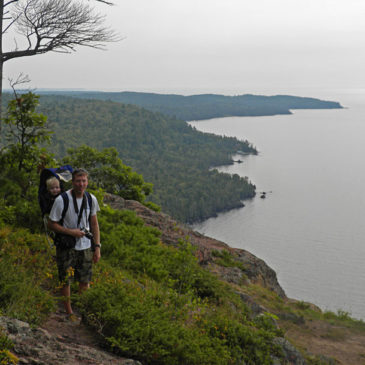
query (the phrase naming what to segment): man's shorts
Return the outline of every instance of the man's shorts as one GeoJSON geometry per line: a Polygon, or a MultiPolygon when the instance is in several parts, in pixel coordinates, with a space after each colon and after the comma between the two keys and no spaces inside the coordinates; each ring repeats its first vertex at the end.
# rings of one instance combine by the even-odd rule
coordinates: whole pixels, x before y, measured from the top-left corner
{"type": "Polygon", "coordinates": [[[91,281],[92,273],[92,268],[93,252],[91,248],[83,250],[67,249],[63,250],[58,248],[56,250],[56,258],[58,270],[59,278],[60,282],[69,283],[70,279],[74,279],[79,282],[84,283],[88,283],[91,281]]]}

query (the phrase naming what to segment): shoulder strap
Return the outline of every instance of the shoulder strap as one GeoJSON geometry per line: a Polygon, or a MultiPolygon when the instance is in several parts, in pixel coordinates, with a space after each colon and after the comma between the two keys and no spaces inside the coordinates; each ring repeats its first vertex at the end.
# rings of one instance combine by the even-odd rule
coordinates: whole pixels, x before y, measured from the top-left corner
{"type": "Polygon", "coordinates": [[[67,194],[67,192],[63,192],[61,195],[64,204],[61,216],[61,220],[58,222],[62,225],[63,225],[63,221],[69,206],[69,198],[67,194]]]}
{"type": "MultiPolygon", "coordinates": [[[[61,220],[58,222],[62,225],[63,225],[63,221],[68,209],[69,205],[69,198],[67,192],[63,192],[61,195],[64,204],[61,216],[61,220]]],[[[85,190],[85,195],[86,195],[89,206],[90,211],[88,219],[90,221],[91,214],[93,203],[91,194],[86,191],[85,190]]]]}
{"type": "Polygon", "coordinates": [[[90,212],[89,210],[89,214],[88,221],[90,221],[91,214],[92,210],[92,207],[93,203],[91,194],[89,192],[85,191],[85,194],[87,198],[89,206],[90,212]]]}

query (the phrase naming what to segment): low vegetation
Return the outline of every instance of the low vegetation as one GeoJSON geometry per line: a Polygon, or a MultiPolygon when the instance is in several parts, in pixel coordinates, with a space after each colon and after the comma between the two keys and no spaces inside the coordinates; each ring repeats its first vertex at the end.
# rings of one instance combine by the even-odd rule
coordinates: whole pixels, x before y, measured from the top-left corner
{"type": "Polygon", "coordinates": [[[155,229],[144,226],[142,221],[131,212],[118,212],[104,207],[101,217],[101,230],[106,249],[103,244],[104,262],[100,267],[92,288],[80,298],[79,306],[91,325],[95,326],[104,337],[106,342],[121,354],[137,358],[149,364],[228,364],[243,360],[253,363],[270,364],[272,354],[279,351],[271,342],[280,332],[272,325],[251,321],[249,315],[250,311],[230,287],[221,282],[214,276],[200,267],[192,249],[188,242],[181,242],[180,248],[166,247],[159,239],[159,232],[155,229]],[[113,232],[111,237],[108,232],[113,232]]]}
{"type": "Polygon", "coordinates": [[[282,299],[275,293],[258,285],[246,285],[241,289],[248,294],[255,300],[277,316],[278,320],[277,322],[287,338],[304,354],[308,364],[313,365],[352,364],[363,364],[363,354],[362,349],[365,342],[365,322],[351,317],[350,313],[340,310],[336,313],[331,311],[323,311],[319,308],[311,303],[288,299],[282,299]]]}

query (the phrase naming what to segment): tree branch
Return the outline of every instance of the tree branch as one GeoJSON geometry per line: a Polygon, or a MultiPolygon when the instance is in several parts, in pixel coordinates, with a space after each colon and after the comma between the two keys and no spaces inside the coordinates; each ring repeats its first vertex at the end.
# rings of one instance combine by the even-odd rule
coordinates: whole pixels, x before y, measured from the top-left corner
{"type": "Polygon", "coordinates": [[[96,0],[96,1],[109,5],[114,5],[114,3],[108,1],[102,0],[96,0]]]}
{"type": "Polygon", "coordinates": [[[4,4],[4,8],[11,4],[16,2],[20,0],[9,0],[8,2],[4,4]]]}
{"type": "MultiPolygon", "coordinates": [[[[85,46],[98,49],[103,49],[106,42],[113,42],[121,39],[110,29],[103,25],[104,17],[94,12],[89,5],[69,0],[12,0],[7,3],[16,3],[11,10],[12,22],[8,24],[4,31],[6,31],[14,24],[16,24],[18,31],[26,39],[28,44],[27,48],[21,50],[15,49],[3,53],[1,57],[3,62],[13,58],[36,55],[52,51],[63,53],[69,53],[74,50],[78,46],[85,46]]],[[[95,0],[111,5],[111,2],[102,0],[95,0]]]]}
{"type": "Polygon", "coordinates": [[[18,20],[18,17],[14,18],[11,17],[7,18],[2,18],[5,20],[11,20],[11,22],[5,27],[6,28],[2,30],[2,34],[5,34],[8,29],[18,20]]]}
{"type": "MultiPolygon", "coordinates": [[[[111,29],[103,26],[104,17],[95,13],[91,7],[81,0],[0,0],[0,106],[2,97],[3,63],[11,59],[17,58],[45,53],[50,51],[62,53],[69,53],[75,50],[79,46],[85,46],[99,49],[103,49],[103,45],[107,42],[112,42],[122,40],[111,29]],[[16,27],[20,35],[26,40],[27,44],[24,49],[22,43],[19,50],[17,41],[14,48],[3,51],[4,41],[4,35],[11,27],[16,27]]],[[[92,0],[109,5],[113,5],[114,0],[92,0]]],[[[0,110],[0,134],[2,129],[1,107],[0,110]]]]}
{"type": "Polygon", "coordinates": [[[21,50],[15,50],[3,53],[3,60],[6,61],[12,58],[27,56],[44,53],[51,51],[62,52],[67,52],[74,51],[76,46],[86,46],[101,49],[104,43],[120,40],[114,32],[102,25],[104,21],[104,17],[98,14],[95,14],[89,6],[79,3],[75,3],[71,0],[28,0],[25,2],[20,2],[15,5],[15,10],[12,17],[17,17],[17,23],[18,31],[28,40],[28,48],[21,50]]]}

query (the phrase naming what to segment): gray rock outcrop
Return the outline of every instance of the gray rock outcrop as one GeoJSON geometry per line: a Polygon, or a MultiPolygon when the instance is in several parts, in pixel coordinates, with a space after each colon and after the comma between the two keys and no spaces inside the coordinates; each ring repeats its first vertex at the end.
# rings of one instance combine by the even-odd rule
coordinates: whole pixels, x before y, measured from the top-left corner
{"type": "Polygon", "coordinates": [[[5,317],[0,317],[0,326],[14,345],[12,352],[19,358],[19,365],[23,364],[42,365],[87,365],[143,365],[139,362],[134,360],[121,358],[103,350],[93,341],[84,333],[81,333],[86,329],[78,323],[65,322],[62,315],[57,314],[50,320],[55,322],[50,325],[51,329],[47,330],[43,328],[31,328],[29,324],[16,319],[5,317]],[[58,326],[57,330],[54,326],[58,326]]]}

